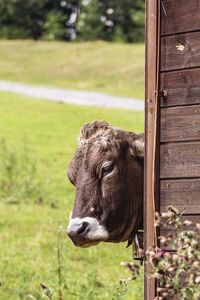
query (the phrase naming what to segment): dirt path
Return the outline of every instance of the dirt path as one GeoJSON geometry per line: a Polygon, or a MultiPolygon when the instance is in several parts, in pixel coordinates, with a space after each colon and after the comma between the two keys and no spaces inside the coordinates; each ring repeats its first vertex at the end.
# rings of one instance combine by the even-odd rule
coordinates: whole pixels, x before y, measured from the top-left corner
{"type": "Polygon", "coordinates": [[[59,102],[67,103],[71,103],[79,105],[95,106],[102,107],[107,107],[127,109],[136,110],[144,110],[144,102],[141,100],[134,99],[122,97],[112,96],[101,93],[93,92],[81,91],[77,91],[58,88],[45,87],[39,86],[35,86],[27,84],[23,84],[14,82],[0,81],[0,91],[5,91],[17,93],[30,97],[52,101],[59,102]]]}

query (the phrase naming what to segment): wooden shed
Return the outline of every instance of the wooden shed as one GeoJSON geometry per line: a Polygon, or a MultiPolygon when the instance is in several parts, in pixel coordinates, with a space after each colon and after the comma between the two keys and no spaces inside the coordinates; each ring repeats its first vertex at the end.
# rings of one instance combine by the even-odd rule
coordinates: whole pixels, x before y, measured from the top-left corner
{"type": "MultiPolygon", "coordinates": [[[[169,205],[176,207],[180,212],[184,211],[184,216],[195,222],[200,222],[200,0],[147,0],[146,5],[146,105],[145,112],[146,130],[145,199],[145,245],[146,249],[155,244],[154,217],[154,210],[164,212],[169,205]]],[[[153,300],[155,296],[155,281],[145,278],[145,300],[153,300]]]]}

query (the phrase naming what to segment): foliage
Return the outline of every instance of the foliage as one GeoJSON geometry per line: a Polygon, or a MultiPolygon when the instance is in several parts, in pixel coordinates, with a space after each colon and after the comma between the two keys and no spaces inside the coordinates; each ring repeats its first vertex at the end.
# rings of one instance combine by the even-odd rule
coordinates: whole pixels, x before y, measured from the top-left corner
{"type": "Polygon", "coordinates": [[[158,283],[157,291],[159,295],[158,300],[167,299],[171,298],[175,296],[183,300],[187,300],[189,299],[196,300],[200,299],[200,224],[194,224],[188,220],[182,221],[176,209],[169,207],[168,212],[161,215],[156,214],[156,226],[160,226],[169,230],[176,230],[175,234],[169,233],[168,235],[159,237],[160,241],[162,247],[166,248],[167,245],[171,244],[176,253],[172,254],[157,247],[148,250],[147,255],[147,260],[152,267],[151,277],[157,279],[158,283]],[[189,225],[192,229],[188,229],[189,225]]]}
{"type": "Polygon", "coordinates": [[[0,0],[0,16],[1,14],[0,23],[0,36],[3,38],[26,38],[31,37],[34,39],[42,35],[42,28],[43,20],[42,15],[43,1],[19,0],[21,1],[12,0],[8,1],[4,0],[0,0]]]}
{"type": "Polygon", "coordinates": [[[88,40],[103,39],[103,32],[104,30],[102,21],[101,23],[102,11],[101,6],[99,0],[92,0],[86,1],[88,0],[84,1],[81,1],[81,4],[80,13],[77,25],[78,37],[79,39],[84,40],[88,40]]]}
{"type": "Polygon", "coordinates": [[[118,1],[112,0],[85,0],[81,2],[81,13],[79,18],[78,27],[79,38],[84,40],[88,40],[101,39],[111,41],[140,42],[144,40],[144,20],[145,4],[143,0],[135,0],[137,1],[127,0],[118,1]]]}
{"type": "Polygon", "coordinates": [[[128,286],[126,282],[126,281],[121,279],[119,282],[119,286],[116,290],[115,295],[114,293],[114,298],[111,300],[123,300],[128,291],[128,286]]]}
{"type": "MultiPolygon", "coordinates": [[[[146,275],[157,280],[157,297],[153,300],[163,300],[174,299],[175,296],[182,300],[200,300],[200,223],[194,224],[188,220],[182,220],[176,209],[169,207],[168,212],[160,214],[156,212],[155,219],[155,226],[160,227],[166,231],[166,230],[171,232],[166,235],[157,237],[160,241],[161,247],[153,247],[147,250],[146,254],[143,253],[146,264],[147,262],[151,267],[151,272],[146,275]],[[176,252],[174,253],[166,250],[168,246],[176,252]]],[[[132,263],[126,262],[121,264],[126,267],[131,273],[130,280],[135,280],[139,274],[138,265],[132,263]]]]}
{"type": "Polygon", "coordinates": [[[68,20],[71,13],[72,8],[72,4],[68,4],[64,1],[44,0],[35,0],[37,1],[29,0],[12,0],[8,1],[4,0],[0,0],[0,12],[1,16],[0,23],[0,37],[3,38],[13,39],[14,38],[30,38],[37,39],[43,37],[51,39],[68,39],[69,37],[66,24],[68,20]]]}
{"type": "Polygon", "coordinates": [[[34,0],[12,0],[8,1],[4,0],[0,0],[0,12],[1,16],[0,23],[0,37],[12,39],[15,38],[30,38],[37,39],[39,38],[65,40],[72,40],[76,38],[83,40],[89,40],[100,39],[112,41],[123,41],[128,42],[143,41],[144,37],[144,0],[137,0],[133,1],[129,0],[67,0],[34,0]]]}
{"type": "Polygon", "coordinates": [[[49,12],[46,17],[46,20],[43,26],[44,31],[43,34],[43,39],[50,40],[61,40],[65,38],[65,31],[63,31],[63,24],[66,20],[65,21],[65,16],[59,12],[55,11],[57,10],[53,10],[49,12]]]}
{"type": "Polygon", "coordinates": [[[32,202],[38,203],[50,202],[50,197],[48,194],[48,184],[45,180],[40,178],[38,173],[36,160],[29,155],[27,146],[24,144],[20,152],[18,153],[13,149],[10,148],[5,141],[6,140],[1,140],[0,145],[0,158],[1,156],[0,165],[0,201],[3,202],[9,203],[32,202]]]}

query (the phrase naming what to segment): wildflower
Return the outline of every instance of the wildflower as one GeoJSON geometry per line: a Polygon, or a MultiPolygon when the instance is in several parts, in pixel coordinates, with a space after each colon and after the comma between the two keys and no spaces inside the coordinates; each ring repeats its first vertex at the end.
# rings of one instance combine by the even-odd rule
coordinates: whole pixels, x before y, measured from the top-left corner
{"type": "Polygon", "coordinates": [[[196,269],[199,269],[200,267],[200,262],[196,261],[194,263],[193,261],[192,267],[196,269]]]}
{"type": "Polygon", "coordinates": [[[187,220],[186,219],[183,223],[184,226],[189,226],[193,223],[191,221],[187,220]]]}
{"type": "Polygon", "coordinates": [[[124,278],[120,278],[119,282],[121,285],[126,283],[126,280],[124,278]]]}
{"type": "Polygon", "coordinates": [[[195,283],[200,284],[200,276],[199,276],[195,279],[195,283]]]}
{"type": "Polygon", "coordinates": [[[200,223],[197,223],[196,226],[197,230],[200,231],[200,223]]]}

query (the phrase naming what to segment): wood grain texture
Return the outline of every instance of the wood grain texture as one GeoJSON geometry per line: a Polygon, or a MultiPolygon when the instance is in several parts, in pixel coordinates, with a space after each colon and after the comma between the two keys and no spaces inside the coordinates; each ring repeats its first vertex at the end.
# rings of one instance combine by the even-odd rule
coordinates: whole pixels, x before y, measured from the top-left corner
{"type": "Polygon", "coordinates": [[[161,73],[160,78],[160,90],[167,90],[167,98],[160,98],[160,106],[163,107],[182,105],[200,104],[200,69],[193,69],[191,70],[187,70],[161,73]]]}
{"type": "Polygon", "coordinates": [[[161,212],[165,212],[169,206],[172,206],[178,209],[178,210],[181,214],[183,211],[183,209],[186,214],[200,214],[200,178],[196,178],[198,179],[192,179],[164,180],[160,180],[160,193],[161,203],[160,210],[161,212]]]}
{"type": "Polygon", "coordinates": [[[200,29],[200,2],[196,0],[189,0],[191,1],[185,0],[162,0],[161,3],[161,34],[170,34],[196,30],[200,29]]]}
{"type": "Polygon", "coordinates": [[[161,142],[180,141],[200,140],[200,105],[193,106],[166,108],[161,108],[161,119],[160,123],[161,129],[161,137],[160,135],[161,142]]]}
{"type": "MultiPolygon", "coordinates": [[[[157,85],[158,71],[156,67],[158,59],[157,37],[160,17],[158,10],[160,1],[156,0],[152,0],[150,1],[146,1],[146,50],[145,82],[145,150],[145,159],[144,194],[144,229],[146,233],[144,237],[144,245],[145,251],[155,244],[154,227],[154,199],[155,193],[153,183],[155,179],[153,175],[154,171],[154,141],[156,134],[155,115],[156,117],[156,99],[155,90],[157,85]]],[[[146,275],[151,271],[151,264],[146,262],[144,269],[145,269],[144,276],[144,300],[151,300],[155,298],[155,280],[146,275]]]]}
{"type": "Polygon", "coordinates": [[[160,178],[177,178],[200,177],[200,142],[193,142],[187,143],[168,143],[160,145],[160,178]]]}
{"type": "Polygon", "coordinates": [[[161,71],[173,70],[184,69],[182,68],[200,67],[200,42],[199,44],[200,36],[200,32],[192,32],[194,33],[181,34],[177,36],[169,36],[161,38],[161,71]]]}

